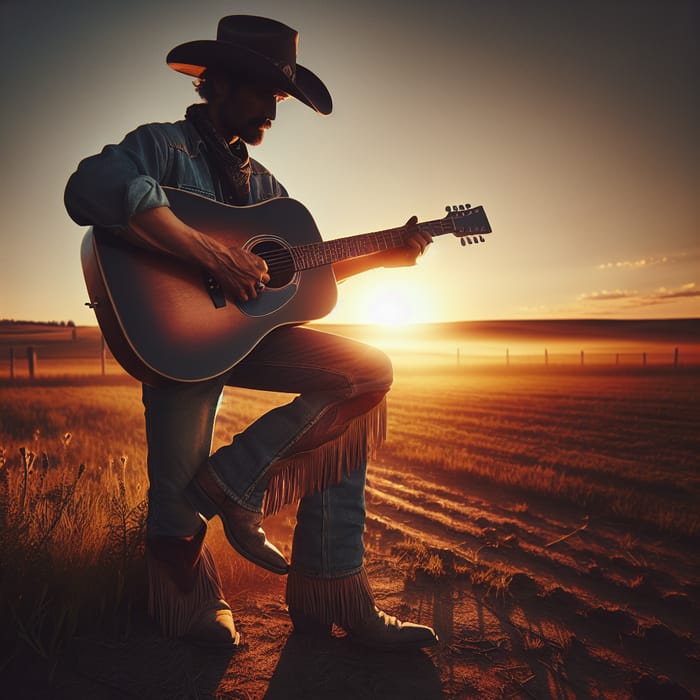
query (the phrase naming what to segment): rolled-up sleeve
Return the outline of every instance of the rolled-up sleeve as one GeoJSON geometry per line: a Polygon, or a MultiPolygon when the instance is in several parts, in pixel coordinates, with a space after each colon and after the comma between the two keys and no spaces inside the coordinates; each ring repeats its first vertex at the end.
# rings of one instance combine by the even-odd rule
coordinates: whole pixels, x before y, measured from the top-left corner
{"type": "Polygon", "coordinates": [[[153,125],[145,125],[128,134],[120,144],[106,146],[99,154],[84,159],[69,179],[64,194],[64,202],[69,215],[80,226],[90,225],[119,230],[126,226],[133,215],[152,208],[169,205],[168,199],[160,184],[167,176],[170,148],[167,137],[153,125]]]}

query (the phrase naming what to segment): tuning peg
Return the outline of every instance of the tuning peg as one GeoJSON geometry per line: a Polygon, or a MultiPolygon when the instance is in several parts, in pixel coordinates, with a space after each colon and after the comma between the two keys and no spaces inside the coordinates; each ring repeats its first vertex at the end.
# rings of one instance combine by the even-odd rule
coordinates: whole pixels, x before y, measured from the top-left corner
{"type": "Polygon", "coordinates": [[[485,242],[485,240],[483,236],[484,235],[479,235],[479,239],[481,242],[485,242]]]}
{"type": "Polygon", "coordinates": [[[464,237],[460,238],[460,244],[463,246],[461,247],[466,247],[466,242],[464,237]]]}
{"type": "Polygon", "coordinates": [[[451,212],[451,207],[450,205],[446,205],[445,208],[446,212],[451,212]]]}

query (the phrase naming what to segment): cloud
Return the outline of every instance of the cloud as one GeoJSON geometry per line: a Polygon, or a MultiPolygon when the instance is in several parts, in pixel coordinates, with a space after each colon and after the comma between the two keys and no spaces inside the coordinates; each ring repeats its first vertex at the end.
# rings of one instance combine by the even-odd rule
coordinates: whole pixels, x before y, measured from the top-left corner
{"type": "Polygon", "coordinates": [[[653,266],[678,262],[678,258],[667,256],[655,257],[657,256],[650,256],[648,257],[630,261],[628,260],[602,263],[597,266],[598,270],[617,269],[638,269],[647,268],[653,266]]]}
{"type": "Polygon", "coordinates": [[[604,301],[616,301],[622,299],[628,299],[638,297],[638,291],[617,290],[613,291],[603,290],[589,293],[580,294],[577,299],[580,301],[604,301]]]}
{"type": "MultiPolygon", "coordinates": [[[[529,318],[560,317],[565,318],[581,316],[606,318],[615,317],[639,317],[642,313],[641,309],[650,309],[659,305],[688,302],[686,300],[700,298],[700,289],[695,282],[690,282],[673,289],[661,287],[651,291],[641,292],[635,289],[631,290],[627,289],[602,290],[580,294],[573,300],[557,304],[521,306],[517,308],[519,315],[529,318]]],[[[696,311],[692,315],[698,315],[696,311]]]]}
{"type": "Polygon", "coordinates": [[[647,269],[654,266],[696,263],[700,258],[700,247],[670,255],[651,256],[630,260],[621,260],[604,262],[597,265],[597,270],[636,270],[647,269]]]}
{"type": "Polygon", "coordinates": [[[583,303],[590,302],[594,303],[615,302],[623,302],[626,307],[648,306],[667,303],[675,300],[700,297],[700,290],[693,281],[674,289],[662,287],[647,293],[639,293],[638,291],[620,290],[609,291],[605,290],[581,294],[578,297],[578,301],[583,303]]]}
{"type": "Polygon", "coordinates": [[[700,289],[696,289],[695,283],[691,282],[686,284],[675,290],[669,290],[664,287],[660,288],[653,293],[654,298],[661,300],[669,300],[681,298],[687,298],[700,297],[700,289]]]}

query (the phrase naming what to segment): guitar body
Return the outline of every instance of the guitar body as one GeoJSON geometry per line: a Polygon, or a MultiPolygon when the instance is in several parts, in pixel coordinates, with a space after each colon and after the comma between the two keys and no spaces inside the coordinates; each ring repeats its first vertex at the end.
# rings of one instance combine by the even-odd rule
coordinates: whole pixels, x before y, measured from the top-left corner
{"type": "MultiPolygon", "coordinates": [[[[82,265],[92,307],[109,348],[117,360],[132,376],[148,384],[156,385],[172,380],[190,383],[222,375],[247,355],[264,336],[279,326],[298,324],[325,316],[335,305],[337,294],[335,278],[330,264],[300,271],[291,268],[272,274],[270,283],[256,300],[238,303],[227,300],[206,272],[170,257],[144,250],[122,241],[112,233],[95,228],[86,232],[81,249],[82,265]]],[[[182,191],[166,188],[172,209],[183,221],[229,247],[239,247],[277,257],[289,256],[290,247],[319,242],[321,238],[313,218],[304,206],[292,199],[282,198],[244,207],[233,207],[182,191]]]]}

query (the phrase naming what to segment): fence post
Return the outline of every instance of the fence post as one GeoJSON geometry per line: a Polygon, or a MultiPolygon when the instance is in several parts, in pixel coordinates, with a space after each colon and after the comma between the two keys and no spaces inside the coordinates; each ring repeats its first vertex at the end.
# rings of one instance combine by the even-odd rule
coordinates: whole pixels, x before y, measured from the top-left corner
{"type": "Polygon", "coordinates": [[[679,349],[676,347],[674,350],[674,357],[673,366],[675,370],[678,366],[679,354],[679,349]]]}
{"type": "Polygon", "coordinates": [[[509,366],[510,362],[509,355],[509,350],[507,347],[506,352],[506,366],[509,366]]]}
{"type": "Polygon", "coordinates": [[[27,354],[29,374],[30,379],[34,379],[36,374],[37,366],[37,354],[35,349],[32,345],[27,348],[27,354]]]}
{"type": "Polygon", "coordinates": [[[548,351],[545,347],[544,354],[544,358],[545,366],[548,366],[548,351]]]}
{"type": "Polygon", "coordinates": [[[584,365],[584,352],[585,351],[581,350],[580,355],[580,363],[583,368],[584,365]]]}
{"type": "Polygon", "coordinates": [[[10,370],[10,379],[13,380],[15,379],[15,352],[14,348],[10,348],[9,352],[10,370]]]}

